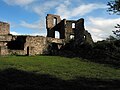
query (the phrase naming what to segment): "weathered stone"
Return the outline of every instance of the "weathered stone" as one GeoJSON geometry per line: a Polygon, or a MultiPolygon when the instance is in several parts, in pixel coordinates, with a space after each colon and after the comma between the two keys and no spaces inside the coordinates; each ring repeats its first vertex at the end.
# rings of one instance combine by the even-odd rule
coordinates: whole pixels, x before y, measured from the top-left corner
{"type": "Polygon", "coordinates": [[[10,29],[10,25],[9,24],[4,22],[0,22],[0,35],[6,35],[10,34],[9,29],[10,29]]]}
{"type": "Polygon", "coordinates": [[[61,47],[62,47],[72,39],[74,39],[74,44],[81,44],[82,42],[93,43],[91,36],[89,32],[85,31],[84,26],[84,19],[74,20],[67,20],[65,19],[61,20],[60,16],[57,15],[47,14],[46,19],[47,37],[39,36],[24,36],[10,35],[9,32],[9,25],[8,23],[0,22],[0,55],[13,55],[11,54],[20,55],[35,55],[44,54],[48,54],[53,53],[51,54],[56,54],[61,47]],[[58,31],[60,35],[60,38],[55,38],[55,31],[58,31]]]}
{"type": "Polygon", "coordinates": [[[55,31],[58,31],[60,34],[60,39],[64,39],[65,37],[64,32],[65,34],[65,20],[61,20],[60,16],[56,15],[48,14],[46,17],[46,23],[47,33],[47,37],[50,37],[55,38],[55,31]]]}
{"type": "Polygon", "coordinates": [[[85,43],[92,45],[93,44],[93,40],[90,33],[86,30],[84,31],[85,39],[85,43]]]}

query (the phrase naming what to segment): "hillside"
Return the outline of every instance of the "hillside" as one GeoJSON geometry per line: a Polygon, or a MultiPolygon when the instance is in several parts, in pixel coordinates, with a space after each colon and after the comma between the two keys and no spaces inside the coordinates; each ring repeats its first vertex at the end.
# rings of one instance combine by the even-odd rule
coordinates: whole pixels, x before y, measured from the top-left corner
{"type": "Polygon", "coordinates": [[[104,90],[102,89],[109,90],[119,90],[120,88],[119,84],[120,82],[120,68],[115,68],[111,66],[109,66],[105,64],[100,64],[91,62],[85,59],[85,60],[78,58],[69,58],[54,56],[38,56],[32,57],[34,56],[29,57],[25,56],[8,56],[6,57],[0,57],[0,86],[1,90],[4,89],[48,89],[59,89],[57,90],[63,89],[67,89],[71,90],[75,89],[90,90],[104,90]]]}

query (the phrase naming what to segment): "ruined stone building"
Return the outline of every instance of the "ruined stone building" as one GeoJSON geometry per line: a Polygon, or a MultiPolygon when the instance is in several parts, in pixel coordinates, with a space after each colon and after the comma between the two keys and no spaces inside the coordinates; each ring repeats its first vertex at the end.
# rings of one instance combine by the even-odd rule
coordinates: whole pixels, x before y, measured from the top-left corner
{"type": "Polygon", "coordinates": [[[48,14],[46,17],[46,23],[47,33],[47,37],[39,36],[18,35],[14,35],[10,34],[10,26],[9,24],[4,22],[0,22],[0,55],[33,55],[45,54],[49,54],[50,50],[57,49],[59,49],[67,43],[72,39],[74,39],[75,43],[74,41],[75,44],[80,44],[84,42],[91,44],[93,43],[93,41],[89,32],[84,29],[84,19],[74,20],[67,20],[65,19],[61,20],[60,16],[56,15],[48,14]],[[55,38],[55,33],[56,31],[59,32],[59,38],[55,38]]]}

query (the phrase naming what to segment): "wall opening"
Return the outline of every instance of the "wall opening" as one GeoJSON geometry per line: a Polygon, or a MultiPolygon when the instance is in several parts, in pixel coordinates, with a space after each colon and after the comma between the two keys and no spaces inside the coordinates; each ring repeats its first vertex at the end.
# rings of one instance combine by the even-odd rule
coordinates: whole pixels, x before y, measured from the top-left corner
{"type": "Polygon", "coordinates": [[[74,39],[74,35],[70,35],[70,39],[74,40],[72,39],[74,39]]]}
{"type": "Polygon", "coordinates": [[[75,23],[72,23],[72,28],[75,28],[75,23]]]}
{"type": "Polygon", "coordinates": [[[55,31],[55,38],[59,38],[60,40],[60,33],[57,31],[55,31]]]}
{"type": "Polygon", "coordinates": [[[57,25],[57,18],[55,16],[53,20],[53,25],[57,25]]]}
{"type": "Polygon", "coordinates": [[[84,34],[84,39],[86,39],[86,36],[84,34]]]}
{"type": "Polygon", "coordinates": [[[29,56],[29,45],[27,48],[27,56],[29,56]]]}

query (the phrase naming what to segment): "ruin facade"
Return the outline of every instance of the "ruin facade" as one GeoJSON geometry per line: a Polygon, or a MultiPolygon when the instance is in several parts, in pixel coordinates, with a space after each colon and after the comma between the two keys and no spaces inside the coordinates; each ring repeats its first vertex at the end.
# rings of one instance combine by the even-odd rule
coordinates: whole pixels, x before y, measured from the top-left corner
{"type": "Polygon", "coordinates": [[[62,47],[72,39],[74,39],[75,43],[74,41],[75,44],[80,44],[84,42],[87,43],[92,44],[93,42],[92,38],[89,32],[84,29],[84,19],[74,20],[67,20],[65,19],[61,20],[60,16],[57,15],[47,14],[46,19],[46,25],[47,33],[47,37],[39,36],[18,35],[14,35],[10,34],[10,26],[9,24],[4,22],[0,22],[0,55],[34,55],[45,54],[49,54],[52,50],[61,49],[61,47],[62,47]],[[59,32],[59,38],[55,38],[55,31],[59,32]]]}

